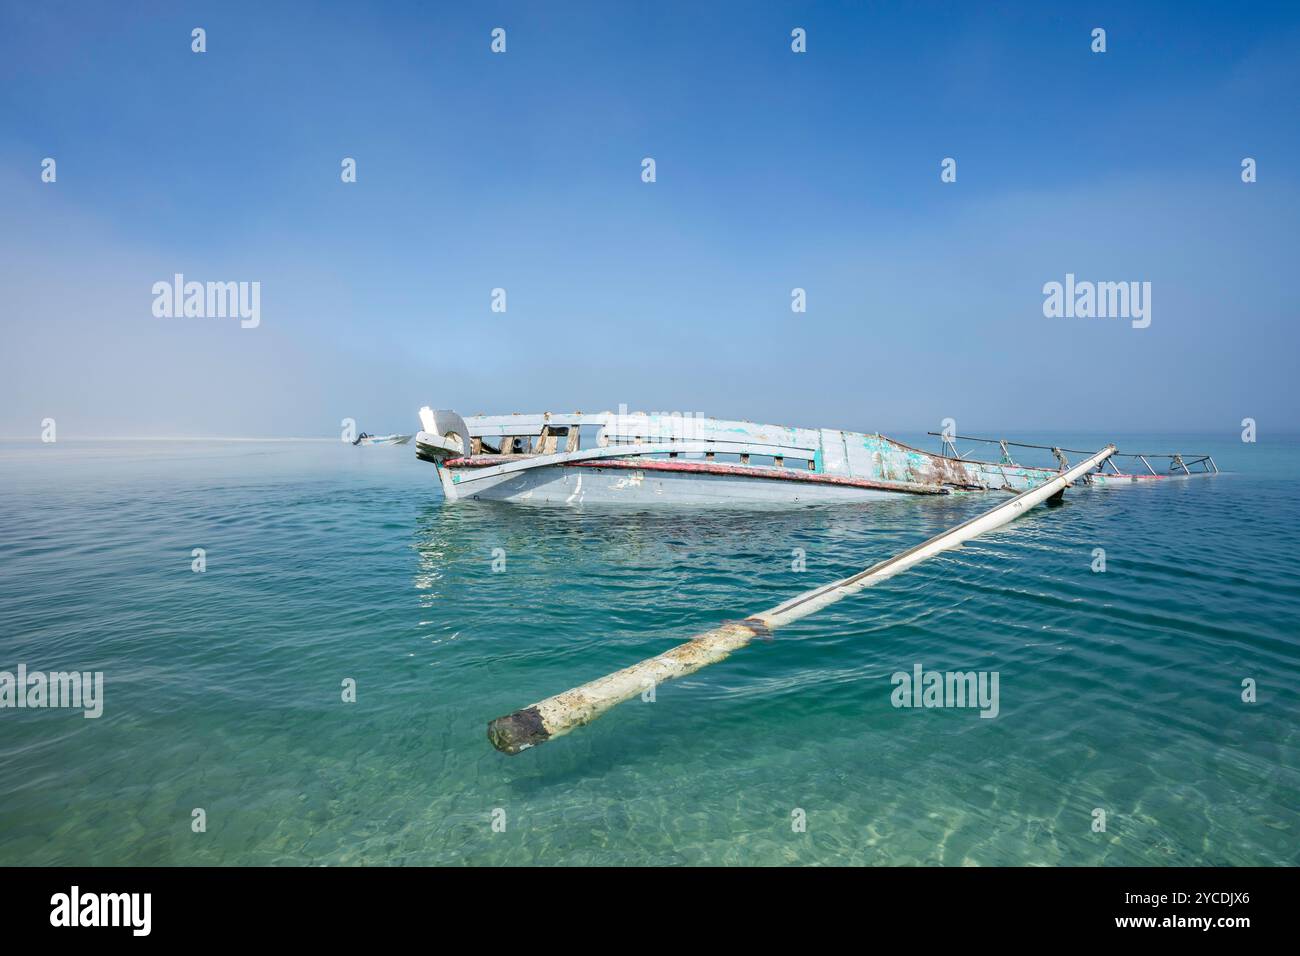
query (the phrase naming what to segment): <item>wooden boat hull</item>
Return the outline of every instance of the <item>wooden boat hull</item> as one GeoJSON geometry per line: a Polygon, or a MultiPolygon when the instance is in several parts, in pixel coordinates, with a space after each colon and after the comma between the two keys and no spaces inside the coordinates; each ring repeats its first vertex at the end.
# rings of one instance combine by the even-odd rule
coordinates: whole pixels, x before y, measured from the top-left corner
{"type": "Polygon", "coordinates": [[[445,476],[444,491],[452,500],[507,500],[527,503],[575,505],[606,503],[617,504],[683,504],[719,506],[765,504],[793,505],[859,501],[900,497],[908,493],[847,483],[808,482],[736,473],[665,469],[656,462],[626,462],[581,465],[550,465],[473,481],[473,467],[440,467],[445,476]]]}
{"type": "MultiPolygon", "coordinates": [[[[999,461],[982,461],[927,452],[879,435],[831,429],[804,429],[707,418],[618,413],[460,417],[455,412],[421,409],[424,428],[415,438],[417,457],[433,463],[448,500],[504,500],[548,504],[618,503],[623,504],[677,503],[698,505],[807,504],[988,491],[1018,493],[1041,486],[1065,471],[1064,454],[1055,448],[1061,467],[1018,464],[1011,459],[1004,443],[999,461]],[[583,428],[589,429],[596,447],[581,448],[583,428]]],[[[1164,481],[1176,475],[1124,473],[1111,464],[1112,472],[1092,471],[1083,480],[1090,484],[1112,486],[1164,481]]]]}

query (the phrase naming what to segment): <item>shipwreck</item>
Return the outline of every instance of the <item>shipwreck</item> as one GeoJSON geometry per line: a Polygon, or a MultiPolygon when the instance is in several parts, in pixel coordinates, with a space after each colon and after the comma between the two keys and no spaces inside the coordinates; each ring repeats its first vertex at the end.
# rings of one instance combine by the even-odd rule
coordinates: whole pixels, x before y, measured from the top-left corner
{"type": "MultiPolygon", "coordinates": [[[[635,412],[553,413],[468,416],[427,407],[420,409],[421,430],[414,439],[417,458],[433,464],[447,501],[477,499],[575,505],[584,503],[795,504],[854,501],[903,495],[940,495],[975,492],[1021,493],[1049,482],[1070,468],[1069,455],[1090,453],[1060,447],[939,433],[941,452],[927,452],[881,435],[836,429],[792,427],[689,415],[635,412]],[[1011,449],[1050,452],[1055,465],[1017,463],[1011,449]],[[957,441],[990,448],[985,457],[958,450],[957,441]]],[[[1210,455],[1114,453],[1080,478],[1084,484],[1123,485],[1217,474],[1218,469],[1210,455]]]]}

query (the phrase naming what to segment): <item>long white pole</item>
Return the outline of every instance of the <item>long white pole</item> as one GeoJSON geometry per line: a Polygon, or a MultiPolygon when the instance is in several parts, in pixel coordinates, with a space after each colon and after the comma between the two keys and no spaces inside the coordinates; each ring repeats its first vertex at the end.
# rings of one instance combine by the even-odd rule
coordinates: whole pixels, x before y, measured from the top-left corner
{"type": "Polygon", "coordinates": [[[488,736],[495,748],[511,755],[567,733],[591,721],[619,703],[633,697],[662,682],[687,675],[722,660],[755,638],[806,616],[903,571],[940,552],[957,547],[967,540],[1006,524],[1103,463],[1116,451],[1112,444],[1040,486],[1021,493],[986,512],[859,573],[799,595],[767,611],[708,631],[659,655],[489,722],[488,736]]]}

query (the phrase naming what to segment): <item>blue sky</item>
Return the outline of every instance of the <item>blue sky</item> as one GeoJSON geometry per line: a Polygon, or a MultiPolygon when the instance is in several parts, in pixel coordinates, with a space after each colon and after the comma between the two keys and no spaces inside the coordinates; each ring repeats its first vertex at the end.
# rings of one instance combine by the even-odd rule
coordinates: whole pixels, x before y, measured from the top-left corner
{"type": "Polygon", "coordinates": [[[62,437],[161,435],[335,435],[344,416],[370,431],[413,430],[421,403],[472,413],[632,407],[892,432],[934,428],[951,416],[963,431],[1236,431],[1248,415],[1265,431],[1295,431],[1300,120],[1300,8],[1293,4],[457,4],[3,4],[0,8],[0,435],[37,437],[43,417],[55,417],[62,437]],[[151,286],[179,271],[192,280],[261,282],[261,323],[153,317],[151,286]],[[1152,282],[1152,323],[1044,317],[1042,286],[1070,272],[1086,280],[1152,282]],[[507,53],[490,53],[490,30],[507,29],[507,53]],[[340,182],[341,158],[356,158],[358,182],[340,182]],[[939,181],[942,158],[957,159],[957,183],[939,181]],[[1240,182],[1245,156],[1258,160],[1258,183],[1240,182]],[[1107,53],[1090,52],[1092,28],[1107,29],[1107,53]],[[57,159],[57,183],[40,182],[42,158],[57,159]],[[793,287],[807,289],[808,312],[790,312],[793,287]],[[790,51],[792,28],[806,28],[808,53],[790,51]],[[492,288],[507,289],[507,313],[489,310],[492,288]],[[207,53],[190,52],[193,27],[207,29],[207,53]],[[645,156],[656,159],[657,182],[640,181],[645,156]]]}

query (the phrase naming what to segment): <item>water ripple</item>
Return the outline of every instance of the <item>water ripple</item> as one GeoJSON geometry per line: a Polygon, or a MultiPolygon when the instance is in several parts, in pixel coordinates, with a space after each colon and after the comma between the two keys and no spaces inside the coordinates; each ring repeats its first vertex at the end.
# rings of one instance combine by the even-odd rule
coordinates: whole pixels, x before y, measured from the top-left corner
{"type": "Polygon", "coordinates": [[[104,670],[105,716],[50,710],[0,711],[0,863],[163,864],[310,863],[1279,864],[1299,862],[1300,568],[1293,558],[1300,454],[1289,445],[1247,460],[1234,448],[1212,449],[1221,463],[1238,455],[1237,475],[1152,488],[1073,490],[1062,507],[1042,510],[753,644],[724,663],[657,690],[654,703],[630,702],[566,739],[509,760],[485,742],[486,719],[619,668],[893,554],[990,506],[980,495],[797,510],[551,509],[480,503],[444,507],[426,469],[404,450],[325,445],[65,444],[0,446],[10,489],[0,505],[2,668],[104,670]],[[1000,673],[1000,716],[986,721],[971,710],[894,708],[892,674],[923,668],[1000,673]],[[193,807],[207,810],[210,830],[200,840],[188,827],[193,807]],[[206,571],[191,572],[192,548],[206,549],[206,571]],[[1258,703],[1242,702],[1244,679],[1257,682],[1258,703]],[[1092,831],[1094,809],[1107,811],[1107,832],[1092,831]],[[357,703],[341,700],[346,679],[356,681],[357,703]],[[506,812],[506,832],[492,832],[493,811],[506,812]],[[1106,572],[1093,572],[1094,549],[1105,549],[1106,572]],[[806,814],[806,833],[791,828],[794,811],[806,814]]]}

